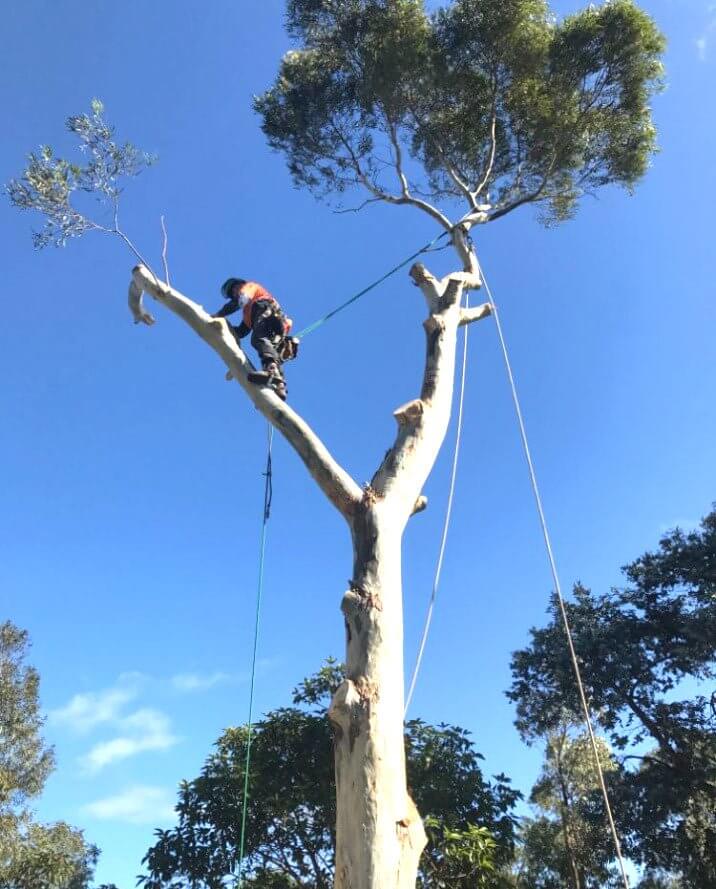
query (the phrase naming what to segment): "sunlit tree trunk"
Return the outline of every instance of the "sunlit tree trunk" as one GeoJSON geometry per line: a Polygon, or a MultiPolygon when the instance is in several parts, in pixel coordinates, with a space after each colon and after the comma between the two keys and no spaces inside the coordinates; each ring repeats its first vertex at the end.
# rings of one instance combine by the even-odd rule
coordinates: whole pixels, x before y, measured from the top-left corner
{"type": "Polygon", "coordinates": [[[443,442],[450,419],[458,328],[489,315],[489,305],[468,309],[460,307],[465,289],[480,287],[477,262],[461,228],[452,233],[464,269],[439,280],[418,263],[409,272],[427,302],[425,365],[420,396],[394,411],[398,434],[368,486],[360,488],[334,459],[305,421],[268,389],[255,386],[246,379],[251,366],[225,321],[211,318],[201,307],[159,281],[141,266],[134,270],[130,291],[130,305],[136,320],[143,320],[142,292],[146,291],[185,320],[225,361],[234,380],[243,387],[257,408],[291,444],[323,492],[346,519],[353,539],[354,561],[350,585],[342,600],[347,642],[346,678],[335,694],[329,712],[335,733],[335,759],[337,794],[336,889],[414,889],[419,859],[426,841],[421,819],[407,791],[403,722],[404,701],[401,545],[403,531],[410,517],[427,505],[422,490],[443,442]]]}

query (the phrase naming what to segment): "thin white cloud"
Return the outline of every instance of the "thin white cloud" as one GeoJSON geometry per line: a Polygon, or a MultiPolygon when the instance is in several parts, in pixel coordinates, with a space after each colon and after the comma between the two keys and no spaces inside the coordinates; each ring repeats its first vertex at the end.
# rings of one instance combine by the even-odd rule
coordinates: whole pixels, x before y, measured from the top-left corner
{"type": "Polygon", "coordinates": [[[166,715],[156,710],[144,708],[115,721],[122,732],[120,736],[97,744],[79,760],[87,772],[94,774],[111,764],[131,757],[143,752],[168,750],[180,740],[172,734],[170,721],[166,715]]]}
{"type": "Polygon", "coordinates": [[[708,20],[700,36],[694,42],[699,60],[703,62],[707,61],[711,45],[716,35],[716,3],[710,3],[707,9],[708,20]]]}
{"type": "Polygon", "coordinates": [[[172,685],[177,691],[184,692],[191,692],[206,691],[217,685],[231,681],[234,677],[229,674],[218,671],[211,674],[205,675],[190,673],[178,674],[172,677],[171,681],[172,685]]]}
{"type": "Polygon", "coordinates": [[[72,697],[68,704],[63,707],[50,711],[49,718],[51,723],[66,726],[79,733],[86,733],[97,726],[106,723],[115,721],[126,704],[135,698],[138,692],[136,687],[128,686],[121,688],[115,687],[98,692],[78,694],[72,697]]]}
{"type": "Polygon", "coordinates": [[[110,820],[133,824],[145,824],[158,825],[173,821],[177,818],[173,808],[173,801],[169,792],[162,788],[143,785],[130,787],[119,794],[92,802],[84,806],[82,810],[88,816],[101,820],[110,820]]]}

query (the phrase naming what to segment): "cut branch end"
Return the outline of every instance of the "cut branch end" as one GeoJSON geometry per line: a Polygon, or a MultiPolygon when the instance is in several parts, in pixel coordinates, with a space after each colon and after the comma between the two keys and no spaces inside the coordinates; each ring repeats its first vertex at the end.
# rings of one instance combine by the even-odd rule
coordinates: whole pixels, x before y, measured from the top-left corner
{"type": "Polygon", "coordinates": [[[424,411],[424,405],[422,399],[415,399],[397,408],[394,412],[394,416],[397,421],[399,426],[409,425],[413,426],[419,423],[424,411]]]}

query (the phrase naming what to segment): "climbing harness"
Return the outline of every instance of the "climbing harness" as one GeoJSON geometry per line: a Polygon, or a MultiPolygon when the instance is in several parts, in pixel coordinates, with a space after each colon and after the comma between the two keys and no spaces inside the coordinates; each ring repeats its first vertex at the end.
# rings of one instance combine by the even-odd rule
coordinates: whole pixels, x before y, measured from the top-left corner
{"type": "Polygon", "coordinates": [[[443,231],[427,244],[392,268],[378,279],[299,332],[295,335],[299,340],[320,327],[333,317],[376,287],[422,254],[433,250],[441,239],[448,235],[449,231],[443,231]]]}
{"type": "Polygon", "coordinates": [[[265,480],[264,493],[263,516],[260,540],[259,572],[258,579],[253,646],[249,698],[248,729],[246,751],[239,856],[236,888],[242,887],[242,874],[244,858],[246,825],[250,783],[249,776],[253,727],[253,711],[261,606],[263,588],[267,525],[269,520],[273,493],[272,480],[272,458],[273,428],[269,423],[268,428],[267,455],[266,468],[264,474],[265,480]]]}

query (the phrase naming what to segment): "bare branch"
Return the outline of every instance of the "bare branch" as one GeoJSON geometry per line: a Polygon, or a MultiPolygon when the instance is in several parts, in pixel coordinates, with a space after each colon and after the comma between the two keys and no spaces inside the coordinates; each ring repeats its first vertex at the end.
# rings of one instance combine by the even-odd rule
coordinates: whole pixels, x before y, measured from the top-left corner
{"type": "Polygon", "coordinates": [[[464,326],[480,320],[492,314],[492,308],[490,303],[485,303],[475,307],[465,308],[461,309],[459,322],[459,326],[464,326]]]}
{"type": "Polygon", "coordinates": [[[508,204],[497,208],[489,217],[489,221],[491,222],[503,216],[526,203],[534,201],[540,197],[548,183],[552,171],[556,162],[556,155],[553,155],[552,160],[539,185],[535,190],[508,204]]]}
{"type": "Polygon", "coordinates": [[[412,196],[409,191],[405,179],[403,192],[400,196],[384,191],[371,181],[363,169],[349,141],[335,124],[332,125],[334,132],[343,145],[349,156],[351,164],[359,180],[375,198],[396,205],[412,205],[425,212],[438,222],[441,226],[447,230],[451,229],[451,223],[449,219],[432,205],[426,201],[412,196]]]}
{"type": "Polygon", "coordinates": [[[410,271],[411,276],[426,298],[430,312],[424,324],[426,335],[426,358],[420,397],[394,411],[398,426],[397,438],[371,481],[371,489],[382,499],[392,501],[400,516],[406,521],[413,512],[444,437],[449,420],[455,361],[456,333],[460,317],[460,300],[465,284],[456,276],[448,276],[440,282],[422,264],[416,264],[410,271]]]}
{"type": "Polygon", "coordinates": [[[129,287],[128,302],[135,324],[143,323],[149,326],[155,324],[155,318],[144,307],[142,297],[143,290],[135,283],[134,279],[131,279],[129,287]]]}
{"type": "Polygon", "coordinates": [[[169,288],[171,286],[170,281],[169,271],[167,258],[168,238],[165,222],[165,217],[161,214],[160,219],[163,236],[162,257],[165,274],[165,282],[169,288]]]}
{"type": "Polygon", "coordinates": [[[370,204],[380,202],[384,198],[374,197],[365,199],[361,204],[356,207],[342,208],[337,208],[332,211],[334,214],[338,215],[350,213],[357,213],[370,204]]]}
{"type": "Polygon", "coordinates": [[[474,192],[475,198],[479,196],[488,183],[493,170],[496,153],[496,148],[497,142],[496,138],[497,116],[496,92],[493,98],[491,126],[491,146],[490,155],[486,171],[481,181],[474,192]]]}
{"type": "Polygon", "coordinates": [[[442,146],[437,145],[438,151],[443,159],[446,171],[459,190],[466,198],[472,210],[475,211],[478,209],[476,200],[477,192],[473,192],[469,187],[466,182],[462,179],[454,165],[449,161],[442,146]]]}
{"type": "Polygon", "coordinates": [[[176,290],[158,282],[147,268],[138,265],[133,271],[132,283],[135,292],[147,292],[159,302],[181,318],[224,360],[233,378],[240,384],[256,407],[293,447],[323,492],[348,521],[362,500],[362,490],[344,469],[339,465],[307,423],[269,388],[257,386],[248,381],[247,375],[253,368],[224,319],[214,319],[200,306],[176,290]]]}
{"type": "Polygon", "coordinates": [[[407,178],[403,170],[402,153],[396,127],[393,121],[388,120],[386,113],[386,120],[388,124],[390,139],[395,153],[394,164],[401,185],[403,197],[410,198],[410,192],[407,178]]]}
{"type": "Polygon", "coordinates": [[[497,208],[489,217],[490,222],[494,221],[506,215],[524,204],[532,202],[538,199],[544,190],[549,177],[545,177],[538,188],[531,192],[512,202],[497,208]]]}
{"type": "MultiPolygon", "coordinates": [[[[472,210],[477,210],[476,199],[476,193],[473,193],[454,164],[448,158],[442,146],[438,143],[436,147],[443,160],[446,171],[453,182],[466,199],[472,210]]],[[[416,125],[420,127],[422,123],[418,114],[412,106],[410,112],[416,125]]]]}

